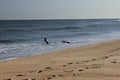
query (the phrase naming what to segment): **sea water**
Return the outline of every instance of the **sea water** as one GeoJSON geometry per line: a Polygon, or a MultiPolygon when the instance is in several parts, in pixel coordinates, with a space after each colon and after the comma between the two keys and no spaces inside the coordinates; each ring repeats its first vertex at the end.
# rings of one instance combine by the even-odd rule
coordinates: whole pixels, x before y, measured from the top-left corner
{"type": "Polygon", "coordinates": [[[116,39],[120,39],[120,20],[118,19],[77,19],[75,20],[1,20],[0,23],[0,60],[2,60],[19,57],[34,55],[36,54],[40,54],[52,51],[68,48],[70,47],[83,45],[95,43],[104,41],[116,39]],[[49,45],[48,45],[44,42],[44,38],[46,37],[49,43],[49,45]],[[67,41],[71,43],[64,43],[61,41],[67,41]]]}

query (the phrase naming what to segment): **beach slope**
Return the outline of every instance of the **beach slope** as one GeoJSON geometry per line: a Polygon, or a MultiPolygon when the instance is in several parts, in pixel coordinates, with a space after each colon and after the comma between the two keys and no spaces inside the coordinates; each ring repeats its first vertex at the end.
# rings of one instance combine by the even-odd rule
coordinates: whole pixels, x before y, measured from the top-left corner
{"type": "Polygon", "coordinates": [[[75,47],[57,51],[52,52],[45,54],[31,56],[20,58],[5,61],[1,61],[0,64],[0,80],[120,80],[120,57],[120,40],[113,40],[115,41],[110,41],[94,44],[87,45],[83,46],[75,47]]]}

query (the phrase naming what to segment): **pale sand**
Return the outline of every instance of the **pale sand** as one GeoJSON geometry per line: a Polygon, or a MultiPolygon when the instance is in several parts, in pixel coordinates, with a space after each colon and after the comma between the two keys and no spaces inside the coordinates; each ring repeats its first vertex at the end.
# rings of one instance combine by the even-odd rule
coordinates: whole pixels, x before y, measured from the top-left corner
{"type": "Polygon", "coordinates": [[[52,52],[45,54],[32,56],[5,61],[0,62],[0,80],[120,80],[120,40],[114,40],[116,41],[111,41],[95,44],[84,46],[76,47],[58,51],[52,52]]]}

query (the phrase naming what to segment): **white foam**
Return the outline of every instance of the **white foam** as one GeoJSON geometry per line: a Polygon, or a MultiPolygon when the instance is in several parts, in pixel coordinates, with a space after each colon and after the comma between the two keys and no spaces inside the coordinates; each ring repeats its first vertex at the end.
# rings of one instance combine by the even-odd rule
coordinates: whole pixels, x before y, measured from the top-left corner
{"type": "Polygon", "coordinates": [[[12,60],[18,58],[18,57],[14,58],[11,58],[3,60],[0,60],[0,62],[2,62],[12,60]]]}

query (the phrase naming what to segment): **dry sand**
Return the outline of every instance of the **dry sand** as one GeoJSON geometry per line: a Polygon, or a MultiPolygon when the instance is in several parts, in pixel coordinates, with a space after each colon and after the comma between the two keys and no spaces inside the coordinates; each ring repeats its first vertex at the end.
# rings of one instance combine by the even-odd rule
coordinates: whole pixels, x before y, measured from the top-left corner
{"type": "Polygon", "coordinates": [[[0,64],[0,80],[120,80],[120,40],[114,40],[116,41],[111,41],[100,43],[84,46],[77,47],[65,49],[63,50],[52,52],[45,54],[32,56],[21,58],[5,61],[1,61],[0,64]]]}

